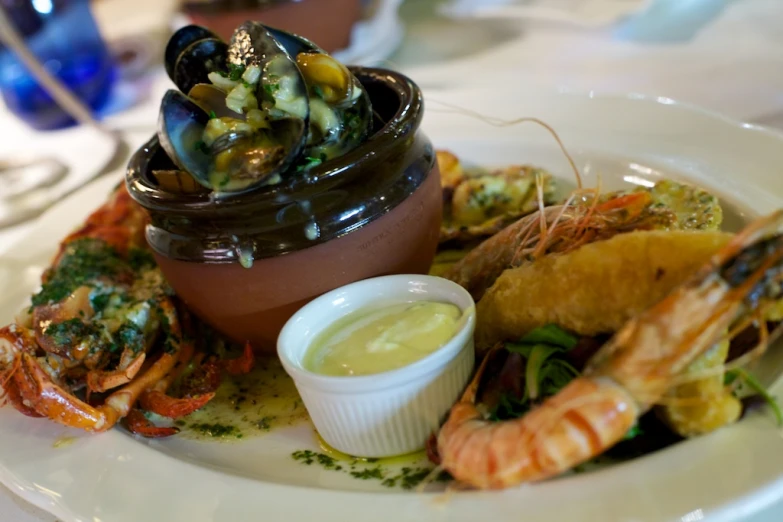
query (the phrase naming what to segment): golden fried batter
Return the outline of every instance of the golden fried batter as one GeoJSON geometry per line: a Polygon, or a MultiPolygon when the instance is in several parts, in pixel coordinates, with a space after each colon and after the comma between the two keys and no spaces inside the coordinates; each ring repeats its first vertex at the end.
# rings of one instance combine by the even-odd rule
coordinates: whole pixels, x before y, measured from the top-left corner
{"type": "Polygon", "coordinates": [[[579,334],[591,336],[601,333],[614,333],[627,321],[660,300],[692,274],[733,236],[728,233],[713,231],[637,231],[619,235],[607,240],[589,244],[567,254],[546,256],[535,261],[504,272],[477,304],[476,349],[481,354],[498,341],[517,339],[534,328],[552,323],[579,334]]]}

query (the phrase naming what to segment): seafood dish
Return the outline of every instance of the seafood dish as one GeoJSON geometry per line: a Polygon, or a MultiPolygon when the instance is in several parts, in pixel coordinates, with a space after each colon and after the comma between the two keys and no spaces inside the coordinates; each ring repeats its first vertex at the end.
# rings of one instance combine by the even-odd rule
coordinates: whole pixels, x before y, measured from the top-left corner
{"type": "MultiPolygon", "coordinates": [[[[124,182],[79,227],[62,240],[29,304],[0,333],[0,400],[21,414],[97,434],[120,428],[136,436],[161,439],[180,434],[188,423],[209,432],[236,433],[235,426],[208,422],[209,408],[222,399],[238,412],[242,403],[278,400],[283,387],[294,399],[288,418],[313,423],[319,444],[353,460],[398,457],[401,449],[425,452],[428,467],[416,471],[416,485],[445,480],[450,488],[504,489],[633,459],[738,422],[750,407],[767,407],[783,425],[778,404],[752,373],[754,363],[780,335],[783,315],[783,210],[758,218],[736,233],[724,230],[722,201],[708,190],[680,180],[661,178],[618,191],[586,187],[571,157],[576,188],[565,195],[556,173],[530,163],[477,169],[450,151],[435,148],[420,130],[424,98],[412,80],[391,71],[346,67],[307,39],[249,20],[238,26],[228,42],[200,26],[187,26],[173,35],[166,50],[165,65],[174,86],[161,100],[157,132],[131,159],[124,182]],[[362,454],[351,453],[351,430],[372,417],[374,432],[362,454]],[[401,381],[408,386],[392,399],[383,399],[401,381]],[[405,445],[385,444],[405,430],[405,445]]],[[[293,458],[341,470],[331,457],[303,449],[293,458]]],[[[250,422],[262,433],[270,431],[270,416],[250,422]]],[[[394,480],[413,488],[410,467],[394,480]]],[[[381,476],[352,470],[359,479],[381,476]]]]}

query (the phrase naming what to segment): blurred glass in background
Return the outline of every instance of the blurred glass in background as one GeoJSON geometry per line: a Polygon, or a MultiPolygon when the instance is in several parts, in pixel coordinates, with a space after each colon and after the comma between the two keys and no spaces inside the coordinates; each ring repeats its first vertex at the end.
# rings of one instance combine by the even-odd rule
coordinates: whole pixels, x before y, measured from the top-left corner
{"type": "MultiPolygon", "coordinates": [[[[24,40],[29,49],[51,74],[59,78],[61,82],[95,111],[104,106],[109,98],[115,75],[114,65],[108,48],[103,40],[90,10],[89,0],[0,0],[0,5],[24,40]]],[[[0,92],[8,108],[33,128],[43,130],[62,128],[74,124],[74,120],[56,104],[52,98],[38,83],[12,50],[0,44],[0,92]]]]}

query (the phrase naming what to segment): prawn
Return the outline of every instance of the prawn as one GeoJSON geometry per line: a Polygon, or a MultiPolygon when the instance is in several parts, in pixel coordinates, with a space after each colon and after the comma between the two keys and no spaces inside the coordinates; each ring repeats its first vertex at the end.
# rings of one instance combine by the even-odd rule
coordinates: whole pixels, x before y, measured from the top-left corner
{"type": "MultiPolygon", "coordinates": [[[[437,449],[441,465],[457,480],[482,489],[504,488],[526,482],[535,482],[558,475],[600,454],[621,440],[643,414],[661,400],[693,362],[725,337],[731,326],[756,315],[771,303],[782,298],[783,236],[779,231],[783,220],[783,209],[753,223],[735,236],[689,279],[661,301],[629,321],[590,359],[583,374],[522,418],[495,423],[485,420],[475,402],[479,383],[489,356],[485,358],[461,399],[451,410],[437,437],[437,449]]],[[[754,352],[759,355],[780,331],[762,337],[754,352]]]]}
{"type": "Polygon", "coordinates": [[[562,205],[544,207],[542,203],[539,210],[511,224],[476,247],[444,273],[443,277],[465,287],[477,302],[506,269],[516,267],[549,254],[570,252],[587,243],[612,237],[617,234],[634,230],[666,228],[672,224],[672,213],[664,208],[651,207],[653,200],[649,192],[607,195],[602,202],[595,196],[589,204],[583,199],[575,202],[586,191],[578,190],[562,205]]]}

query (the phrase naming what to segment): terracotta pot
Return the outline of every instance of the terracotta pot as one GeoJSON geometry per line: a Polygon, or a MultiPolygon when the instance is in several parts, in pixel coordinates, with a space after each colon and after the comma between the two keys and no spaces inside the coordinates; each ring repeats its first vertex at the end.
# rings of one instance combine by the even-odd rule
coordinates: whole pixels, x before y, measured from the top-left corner
{"type": "Polygon", "coordinates": [[[440,178],[432,145],[419,129],[424,105],[418,87],[401,74],[378,69],[351,68],[367,90],[380,120],[371,138],[350,153],[310,170],[308,180],[296,175],[276,185],[214,201],[207,195],[174,194],[158,189],[151,175],[152,170],[174,168],[154,138],[133,155],[125,179],[131,196],[150,213],[151,222],[146,235],[165,276],[179,297],[202,319],[236,342],[251,341],[257,350],[272,352],[280,329],[296,310],[317,296],[348,283],[380,275],[404,273],[427,273],[433,260],[438,241],[442,209],[440,178]],[[252,266],[246,269],[239,261],[252,256],[252,266]],[[313,222],[318,228],[317,238],[313,234],[313,222]]]}
{"type": "Polygon", "coordinates": [[[209,0],[184,3],[182,10],[194,23],[208,28],[228,42],[235,28],[247,20],[253,20],[308,38],[329,53],[346,48],[350,45],[351,32],[354,24],[360,20],[362,12],[361,0],[304,0],[294,1],[288,0],[265,2],[238,0],[209,0]]]}

